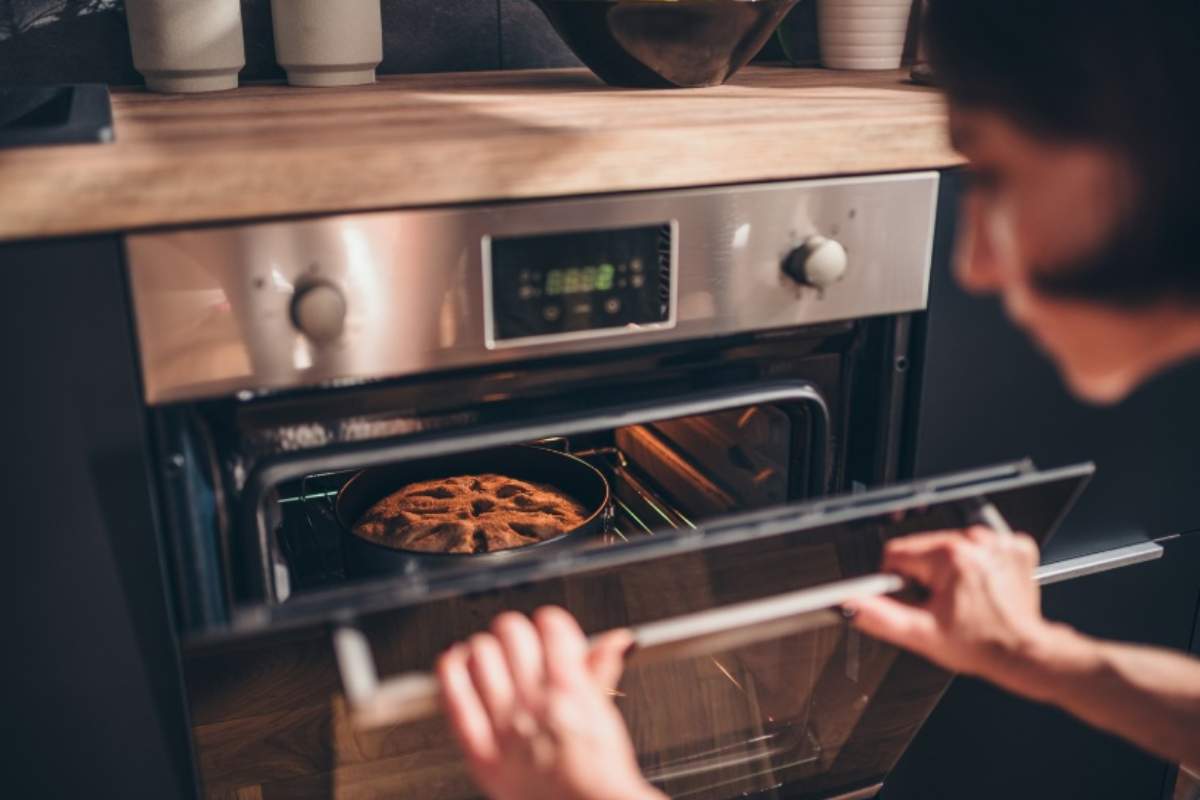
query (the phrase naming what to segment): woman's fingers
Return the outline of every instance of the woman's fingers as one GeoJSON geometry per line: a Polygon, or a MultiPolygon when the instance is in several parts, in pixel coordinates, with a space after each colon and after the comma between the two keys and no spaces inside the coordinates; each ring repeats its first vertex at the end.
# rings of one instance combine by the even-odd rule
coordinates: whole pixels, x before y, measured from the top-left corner
{"type": "Polygon", "coordinates": [[[534,622],[541,636],[544,650],[545,673],[549,683],[564,687],[575,687],[592,679],[587,670],[586,658],[588,647],[586,640],[574,617],[559,607],[543,607],[534,614],[534,622]]]}
{"type": "Polygon", "coordinates": [[[477,634],[468,641],[469,655],[467,666],[475,689],[491,721],[493,729],[497,734],[506,731],[510,725],[515,702],[515,687],[501,645],[495,637],[489,634],[477,634]]]}
{"type": "Polygon", "coordinates": [[[599,636],[591,642],[591,646],[586,657],[587,667],[594,683],[604,689],[614,689],[619,682],[624,668],[625,656],[634,643],[632,633],[628,630],[622,629],[608,632],[599,636]]]}
{"type": "Polygon", "coordinates": [[[587,684],[609,688],[615,687],[623,669],[625,655],[634,642],[630,631],[620,630],[603,634],[590,646],[574,618],[560,607],[541,608],[532,620],[513,612],[502,614],[493,623],[491,634],[480,634],[446,652],[437,666],[451,722],[465,749],[481,758],[491,757],[499,750],[498,738],[513,733],[523,717],[539,713],[548,684],[572,689],[587,684]]]}
{"type": "Polygon", "coordinates": [[[963,537],[962,531],[956,530],[940,530],[903,536],[888,541],[885,547],[885,555],[895,554],[902,555],[924,555],[942,549],[949,544],[962,541],[963,537]]]}
{"type": "Polygon", "coordinates": [[[888,597],[868,597],[846,604],[845,610],[853,614],[852,623],[864,633],[886,642],[923,653],[928,653],[938,634],[937,623],[932,614],[924,609],[908,605],[888,597]]]}
{"type": "Polygon", "coordinates": [[[507,612],[497,617],[493,622],[492,630],[502,647],[519,702],[529,708],[536,708],[541,701],[545,673],[541,641],[538,632],[528,618],[519,613],[507,612]]]}
{"type": "Polygon", "coordinates": [[[443,705],[448,722],[463,751],[472,759],[482,762],[494,761],[499,754],[491,722],[475,687],[468,669],[469,649],[461,643],[444,653],[437,663],[437,673],[441,684],[443,705]]]}
{"type": "MultiPolygon", "coordinates": [[[[546,673],[546,659],[543,653],[542,634],[526,616],[513,612],[507,612],[497,617],[492,626],[492,632],[501,643],[509,666],[519,702],[535,709],[540,702],[546,673]]],[[[585,644],[583,660],[586,672],[591,676],[593,683],[607,689],[615,688],[623,671],[625,655],[633,643],[632,632],[623,629],[608,632],[585,644]]],[[[552,632],[563,630],[570,651],[568,657],[575,658],[575,643],[583,636],[573,619],[561,619],[570,616],[558,608],[546,612],[551,618],[548,624],[552,632]]]]}
{"type": "Polygon", "coordinates": [[[1023,565],[1033,569],[1039,564],[1040,554],[1036,541],[1026,534],[1020,533],[1010,536],[999,536],[992,529],[982,526],[973,526],[965,532],[966,537],[974,544],[989,551],[1015,554],[1023,565]]]}
{"type": "Polygon", "coordinates": [[[883,571],[898,574],[925,586],[932,586],[938,578],[947,574],[947,569],[954,561],[956,551],[970,545],[959,532],[943,531],[909,536],[889,541],[885,547],[881,567],[883,571]]]}

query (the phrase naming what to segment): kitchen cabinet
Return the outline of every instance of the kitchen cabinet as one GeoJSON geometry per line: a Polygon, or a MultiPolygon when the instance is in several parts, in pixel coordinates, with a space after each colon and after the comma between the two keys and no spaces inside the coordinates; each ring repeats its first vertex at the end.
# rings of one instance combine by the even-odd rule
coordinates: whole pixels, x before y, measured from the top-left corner
{"type": "Polygon", "coordinates": [[[0,489],[7,568],[2,590],[9,628],[6,664],[4,795],[10,797],[142,797],[164,799],[192,797],[195,785],[176,639],[164,587],[159,538],[155,529],[140,392],[117,236],[0,245],[0,270],[7,288],[0,296],[0,331],[8,345],[0,429],[6,463],[0,489]]]}

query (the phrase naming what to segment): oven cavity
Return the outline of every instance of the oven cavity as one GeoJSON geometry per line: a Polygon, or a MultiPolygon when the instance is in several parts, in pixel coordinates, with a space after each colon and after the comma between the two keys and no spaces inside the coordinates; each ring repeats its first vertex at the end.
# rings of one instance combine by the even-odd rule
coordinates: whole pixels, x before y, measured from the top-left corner
{"type": "MultiPolygon", "coordinates": [[[[580,549],[598,548],[677,530],[691,530],[706,519],[732,512],[762,508],[813,495],[810,475],[821,472],[821,443],[814,442],[809,409],[803,404],[796,406],[759,405],[565,437],[550,437],[524,443],[527,448],[555,450],[585,462],[603,476],[610,493],[595,531],[571,544],[580,549]]],[[[280,484],[265,505],[280,563],[288,574],[287,593],[277,591],[273,601],[284,602],[293,594],[317,590],[380,572],[346,551],[347,524],[354,524],[337,508],[345,487],[362,472],[355,468],[307,474],[280,484]]],[[[392,567],[382,572],[413,576],[444,568],[469,566],[475,560],[396,552],[392,567]]],[[[477,497],[466,512],[474,519],[491,511],[496,501],[477,497]]],[[[528,529],[528,544],[537,545],[541,536],[526,523],[513,522],[514,530],[528,529]]],[[[476,530],[474,554],[488,551],[485,534],[476,530]]],[[[508,555],[537,557],[536,547],[514,548],[508,555]]],[[[455,493],[449,486],[429,490],[448,500],[455,493]]],[[[473,454],[469,451],[459,456],[464,469],[473,463],[473,454]]],[[[483,470],[490,471],[494,465],[476,455],[483,470]]],[[[420,460],[406,474],[421,475],[420,460]]],[[[438,467],[432,464],[428,478],[437,478],[438,467]]]]}

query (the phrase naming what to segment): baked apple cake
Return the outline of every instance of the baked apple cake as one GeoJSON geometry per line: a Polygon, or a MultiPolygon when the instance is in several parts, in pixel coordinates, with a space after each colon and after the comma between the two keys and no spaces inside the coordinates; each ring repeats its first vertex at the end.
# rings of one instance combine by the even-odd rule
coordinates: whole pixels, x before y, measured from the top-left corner
{"type": "Polygon", "coordinates": [[[390,548],[439,553],[486,553],[536,544],[574,529],[585,521],[588,512],[571,497],[551,486],[519,480],[498,474],[483,474],[442,478],[410,484],[375,503],[355,525],[354,532],[361,537],[390,548]]]}

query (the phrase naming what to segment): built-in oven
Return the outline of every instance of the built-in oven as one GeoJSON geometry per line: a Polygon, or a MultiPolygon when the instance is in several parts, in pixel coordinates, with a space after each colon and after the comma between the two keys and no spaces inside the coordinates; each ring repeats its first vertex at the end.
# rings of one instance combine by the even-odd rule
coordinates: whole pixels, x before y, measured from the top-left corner
{"type": "MultiPolygon", "coordinates": [[[[846,628],[835,608],[857,594],[897,590],[897,580],[875,574],[883,541],[903,532],[964,525],[986,508],[1040,538],[1048,537],[1089,474],[1087,465],[1042,474],[1026,463],[934,480],[910,482],[921,332],[929,275],[939,177],[926,173],[461,208],[390,212],[149,233],[127,237],[126,249],[145,394],[157,455],[158,513],[181,637],[199,769],[208,795],[469,798],[475,794],[442,724],[426,717],[432,690],[425,672],[443,648],[481,629],[501,610],[560,604],[590,632],[632,625],[640,642],[614,698],[626,716],[647,776],[674,797],[870,797],[948,685],[948,674],[846,628]],[[461,505],[446,529],[464,533],[455,555],[399,549],[364,539],[364,510],[417,480],[477,479],[483,472],[577,493],[589,524],[489,553],[483,506],[461,505]]],[[[1043,575],[1048,581],[1098,568],[1094,562],[1061,565],[1043,575]]],[[[1153,556],[1140,550],[1107,556],[1107,566],[1153,556]]]]}

